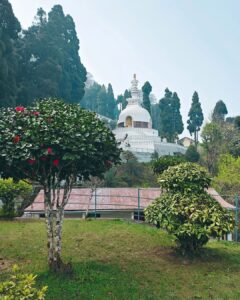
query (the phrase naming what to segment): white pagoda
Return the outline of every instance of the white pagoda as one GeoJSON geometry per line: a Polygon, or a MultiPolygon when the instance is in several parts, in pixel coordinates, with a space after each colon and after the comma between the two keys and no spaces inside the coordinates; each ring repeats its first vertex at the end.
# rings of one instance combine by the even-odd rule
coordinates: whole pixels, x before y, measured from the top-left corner
{"type": "Polygon", "coordinates": [[[135,74],[131,84],[131,98],[127,99],[128,104],[125,109],[121,111],[117,124],[117,128],[113,132],[117,140],[117,141],[121,143],[121,148],[125,151],[130,151],[136,156],[138,160],[142,162],[146,162],[150,161],[152,156],[154,152],[157,152],[159,156],[166,155],[173,155],[176,153],[180,153],[185,154],[186,148],[175,143],[168,143],[162,140],[158,135],[158,131],[152,128],[152,122],[151,117],[149,113],[146,109],[141,106],[140,101],[140,92],[138,88],[138,81],[135,74]]]}

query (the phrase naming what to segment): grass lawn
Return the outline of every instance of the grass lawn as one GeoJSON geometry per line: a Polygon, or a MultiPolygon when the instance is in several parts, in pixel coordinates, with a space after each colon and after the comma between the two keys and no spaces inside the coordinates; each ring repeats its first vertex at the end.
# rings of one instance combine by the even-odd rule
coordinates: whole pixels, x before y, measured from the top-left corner
{"type": "Polygon", "coordinates": [[[210,242],[206,248],[201,258],[191,260],[177,256],[173,249],[175,243],[172,237],[161,231],[146,225],[130,223],[123,221],[99,221],[64,220],[63,243],[63,258],[65,262],[72,260],[75,271],[73,277],[57,276],[48,272],[47,264],[46,233],[44,221],[31,221],[16,221],[10,222],[0,221],[0,281],[5,279],[13,262],[19,264],[24,272],[32,272],[38,275],[38,285],[48,285],[47,299],[59,300],[64,299],[100,299],[217,299],[240,299],[240,246],[235,243],[223,242],[210,242]]]}

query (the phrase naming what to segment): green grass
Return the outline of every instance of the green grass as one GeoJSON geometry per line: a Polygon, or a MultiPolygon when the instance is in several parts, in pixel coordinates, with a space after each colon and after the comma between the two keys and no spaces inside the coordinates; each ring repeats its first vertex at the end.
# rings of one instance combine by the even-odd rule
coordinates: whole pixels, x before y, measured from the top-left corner
{"type": "Polygon", "coordinates": [[[161,231],[146,225],[130,223],[122,221],[105,221],[101,220],[95,221],[65,220],[63,236],[63,258],[65,262],[72,261],[75,272],[72,277],[62,276],[57,276],[48,272],[47,262],[45,222],[41,221],[16,221],[10,222],[0,221],[0,265],[4,263],[8,266],[0,275],[0,281],[6,278],[13,263],[19,264],[24,272],[32,272],[38,275],[38,285],[48,285],[47,299],[59,300],[64,299],[100,299],[218,299],[240,299],[240,246],[235,243],[219,242],[210,242],[205,249],[202,258],[191,260],[177,256],[173,249],[175,243],[172,237],[161,231]]]}

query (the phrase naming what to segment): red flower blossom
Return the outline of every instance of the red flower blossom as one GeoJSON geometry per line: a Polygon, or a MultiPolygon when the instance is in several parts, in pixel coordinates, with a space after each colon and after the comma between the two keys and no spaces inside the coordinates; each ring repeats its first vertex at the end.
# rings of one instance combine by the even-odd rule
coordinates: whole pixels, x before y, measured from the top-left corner
{"type": "Polygon", "coordinates": [[[22,112],[25,111],[25,108],[22,106],[18,106],[14,109],[18,112],[22,112]]]}
{"type": "Polygon", "coordinates": [[[105,167],[110,168],[112,166],[112,162],[110,160],[106,160],[108,161],[105,161],[105,167]]]}
{"type": "Polygon", "coordinates": [[[53,159],[53,164],[56,168],[59,164],[59,159],[55,159],[54,161],[53,159]]]}
{"type": "Polygon", "coordinates": [[[16,135],[13,139],[14,144],[15,143],[18,143],[20,140],[20,136],[16,135]]]}
{"type": "Polygon", "coordinates": [[[52,148],[50,147],[48,148],[47,149],[47,153],[49,154],[53,154],[52,148]]]}
{"type": "Polygon", "coordinates": [[[38,111],[34,111],[33,114],[35,116],[39,116],[40,113],[38,111]]]}
{"type": "Polygon", "coordinates": [[[36,163],[36,160],[34,159],[29,159],[27,160],[28,164],[32,165],[36,163]]]}

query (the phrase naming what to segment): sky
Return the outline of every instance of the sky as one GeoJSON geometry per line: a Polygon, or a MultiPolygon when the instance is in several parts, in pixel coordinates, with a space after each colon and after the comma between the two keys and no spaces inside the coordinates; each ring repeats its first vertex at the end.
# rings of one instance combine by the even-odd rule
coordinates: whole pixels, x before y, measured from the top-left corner
{"type": "MultiPolygon", "coordinates": [[[[56,4],[61,4],[65,13],[73,17],[80,42],[80,53],[81,61],[97,82],[101,84],[112,84],[115,94],[123,93],[125,89],[130,87],[130,82],[134,73],[136,73],[140,88],[147,80],[151,83],[154,93],[158,100],[162,98],[166,87],[173,91],[177,92],[181,102],[181,110],[185,126],[193,92],[197,91],[201,102],[206,122],[209,118],[217,101],[221,99],[225,102],[230,116],[240,115],[240,0],[131,0],[9,0],[12,5],[15,14],[24,29],[30,26],[39,7],[48,12],[56,4]]],[[[188,135],[186,128],[183,135],[188,135]]]]}

